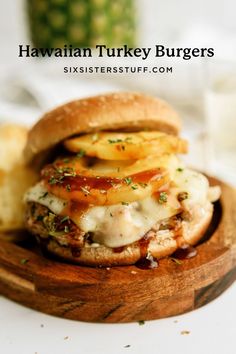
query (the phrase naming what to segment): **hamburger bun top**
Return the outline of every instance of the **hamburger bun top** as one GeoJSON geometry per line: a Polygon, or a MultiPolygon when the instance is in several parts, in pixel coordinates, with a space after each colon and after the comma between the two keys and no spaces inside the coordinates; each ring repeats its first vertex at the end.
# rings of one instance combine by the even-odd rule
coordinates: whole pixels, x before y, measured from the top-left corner
{"type": "Polygon", "coordinates": [[[40,153],[45,152],[64,140],[69,137],[78,134],[90,133],[103,130],[114,131],[114,130],[133,131],[138,131],[147,129],[160,131],[175,135],[179,133],[181,126],[181,122],[176,112],[163,100],[138,93],[121,92],[91,97],[73,101],[58,107],[47,113],[36,123],[30,131],[28,137],[28,141],[25,150],[25,158],[29,162],[40,153]]]}

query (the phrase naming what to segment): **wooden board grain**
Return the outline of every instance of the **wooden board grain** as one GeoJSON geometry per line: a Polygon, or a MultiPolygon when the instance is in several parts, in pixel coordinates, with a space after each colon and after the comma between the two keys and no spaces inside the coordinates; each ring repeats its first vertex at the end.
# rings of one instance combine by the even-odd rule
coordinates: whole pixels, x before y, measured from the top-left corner
{"type": "Polygon", "coordinates": [[[223,190],[221,201],[216,203],[214,217],[210,227],[203,239],[197,246],[198,255],[177,265],[170,257],[160,260],[158,269],[143,270],[133,266],[125,266],[109,268],[94,268],[63,263],[51,259],[44,256],[36,250],[4,241],[0,241],[0,293],[13,300],[32,308],[49,314],[81,321],[116,323],[156,319],[179,314],[195,309],[209,302],[222,293],[236,278],[236,195],[235,190],[223,183],[211,178],[211,185],[220,184],[223,190]]]}

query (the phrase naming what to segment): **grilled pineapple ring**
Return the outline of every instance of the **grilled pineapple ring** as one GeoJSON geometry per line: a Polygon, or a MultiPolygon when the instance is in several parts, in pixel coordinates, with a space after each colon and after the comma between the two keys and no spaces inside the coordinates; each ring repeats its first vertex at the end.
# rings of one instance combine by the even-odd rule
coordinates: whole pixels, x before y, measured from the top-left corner
{"type": "Polygon", "coordinates": [[[95,159],[87,157],[71,157],[64,159],[58,159],[54,164],[57,168],[61,169],[72,169],[78,175],[91,177],[104,176],[114,177],[121,178],[152,169],[159,168],[167,169],[170,173],[175,171],[181,164],[178,158],[175,155],[167,154],[159,157],[153,156],[149,156],[145,159],[133,160],[105,160],[95,159]]]}
{"type": "Polygon", "coordinates": [[[72,152],[83,152],[88,156],[95,157],[106,160],[136,160],[145,158],[151,155],[160,156],[164,154],[179,153],[187,153],[187,141],[177,137],[160,132],[153,131],[151,132],[123,133],[114,133],[102,132],[94,134],[89,134],[68,139],[64,143],[65,147],[72,152]]]}
{"type": "Polygon", "coordinates": [[[98,177],[100,178],[92,177],[86,177],[78,175],[77,176],[61,178],[57,175],[53,184],[50,183],[50,178],[46,177],[45,181],[48,191],[58,197],[69,201],[73,200],[82,203],[93,205],[111,205],[120,203],[124,204],[143,199],[163,189],[164,186],[167,186],[170,181],[168,172],[161,169],[155,169],[146,171],[124,178],[98,177]]]}
{"type": "Polygon", "coordinates": [[[173,175],[180,164],[177,158],[172,155],[165,155],[160,158],[150,156],[149,158],[136,161],[114,161],[96,160],[91,167],[88,157],[76,158],[72,157],[64,159],[59,159],[52,164],[45,166],[42,172],[42,176],[50,192],[59,197],[66,200],[76,200],[86,204],[103,205],[110,205],[123,202],[127,203],[137,200],[141,200],[162,189],[171,181],[173,175]]]}

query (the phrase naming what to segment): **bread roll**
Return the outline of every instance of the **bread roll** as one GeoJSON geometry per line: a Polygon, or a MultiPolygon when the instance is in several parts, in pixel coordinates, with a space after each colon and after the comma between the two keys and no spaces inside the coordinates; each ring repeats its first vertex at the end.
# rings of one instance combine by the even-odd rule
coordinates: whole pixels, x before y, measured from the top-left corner
{"type": "MultiPolygon", "coordinates": [[[[23,155],[23,151],[26,143],[27,135],[27,129],[21,126],[12,124],[10,125],[6,124],[0,126],[0,226],[1,238],[8,238],[8,236],[3,236],[3,233],[10,235],[11,231],[20,230],[24,228],[24,213],[23,196],[25,192],[37,179],[36,173],[30,168],[25,166],[25,161],[23,155]]],[[[11,234],[10,239],[16,239],[11,234]]]]}

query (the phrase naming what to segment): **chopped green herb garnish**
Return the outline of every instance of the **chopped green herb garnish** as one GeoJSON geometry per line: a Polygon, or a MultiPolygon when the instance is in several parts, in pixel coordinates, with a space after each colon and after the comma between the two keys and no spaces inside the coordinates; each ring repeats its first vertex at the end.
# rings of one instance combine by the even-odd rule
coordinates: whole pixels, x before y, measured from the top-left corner
{"type": "Polygon", "coordinates": [[[71,185],[69,184],[66,185],[66,189],[69,193],[71,190],[71,185]]]}
{"type": "Polygon", "coordinates": [[[128,177],[124,178],[124,180],[127,185],[130,185],[132,182],[132,178],[131,177],[128,177]]]}
{"type": "Polygon", "coordinates": [[[123,142],[123,140],[121,139],[108,139],[108,142],[111,144],[123,142]]]}
{"type": "Polygon", "coordinates": [[[76,177],[76,172],[71,172],[73,173],[64,173],[64,176],[62,177],[76,177]]]}
{"type": "Polygon", "coordinates": [[[59,183],[63,183],[63,180],[65,176],[63,175],[62,175],[58,177],[53,176],[52,175],[48,181],[49,184],[53,185],[59,183]]]}
{"type": "Polygon", "coordinates": [[[81,158],[86,154],[85,150],[81,149],[77,154],[76,156],[77,158],[81,158]]]}
{"type": "Polygon", "coordinates": [[[48,192],[46,192],[38,198],[40,199],[38,200],[45,198],[48,194],[48,192]]]}
{"type": "Polygon", "coordinates": [[[64,158],[63,161],[65,163],[69,163],[70,159],[69,161],[69,158],[64,158]]]}
{"type": "Polygon", "coordinates": [[[130,204],[127,202],[121,202],[122,205],[124,205],[128,206],[130,204]]]}
{"type": "Polygon", "coordinates": [[[80,189],[83,190],[81,191],[87,195],[91,193],[90,192],[86,187],[82,187],[81,185],[80,189]]]}
{"type": "Polygon", "coordinates": [[[142,182],[138,183],[141,187],[145,188],[149,185],[146,183],[140,183],[142,182]]]}
{"type": "Polygon", "coordinates": [[[74,173],[74,171],[73,167],[58,167],[60,168],[56,168],[56,171],[59,173],[74,173]]]}
{"type": "Polygon", "coordinates": [[[61,167],[54,166],[55,169],[58,174],[64,173],[63,172],[63,168],[61,167]]]}
{"type": "Polygon", "coordinates": [[[42,221],[44,218],[44,216],[42,215],[38,215],[36,219],[38,221],[42,221]]]}
{"type": "Polygon", "coordinates": [[[144,325],[145,323],[145,321],[144,320],[140,320],[138,323],[140,324],[138,325],[144,325]]]}
{"type": "Polygon", "coordinates": [[[138,189],[138,185],[136,184],[135,184],[130,187],[134,190],[138,189]]]}
{"type": "Polygon", "coordinates": [[[62,183],[64,178],[67,177],[75,177],[76,175],[76,173],[72,167],[64,167],[66,168],[59,167],[55,167],[56,175],[57,176],[51,176],[49,180],[49,184],[51,184],[62,183]]]}
{"type": "Polygon", "coordinates": [[[126,140],[124,141],[128,142],[133,139],[131,138],[133,137],[128,137],[124,139],[126,140]]]}
{"type": "Polygon", "coordinates": [[[69,216],[67,216],[63,217],[60,221],[62,223],[68,220],[69,220],[69,216]]]}
{"type": "Polygon", "coordinates": [[[64,172],[64,176],[67,177],[75,177],[76,175],[76,173],[73,168],[67,167],[69,168],[64,168],[62,171],[63,174],[64,172]]]}
{"type": "Polygon", "coordinates": [[[178,265],[181,265],[182,263],[180,260],[173,257],[170,257],[171,260],[178,265]]]}
{"type": "Polygon", "coordinates": [[[55,222],[56,215],[50,212],[49,212],[47,216],[44,216],[43,221],[44,224],[47,229],[48,232],[54,232],[56,231],[56,227],[55,222]]]}
{"type": "Polygon", "coordinates": [[[181,172],[183,172],[184,169],[182,168],[177,168],[176,171],[181,172]]]}
{"type": "Polygon", "coordinates": [[[159,198],[158,202],[161,204],[168,202],[167,201],[167,193],[165,192],[161,192],[159,198]]]}
{"type": "Polygon", "coordinates": [[[124,139],[117,138],[119,139],[108,139],[108,142],[111,144],[124,142],[128,142],[126,143],[130,142],[131,139],[132,141],[132,137],[128,137],[124,139]]]}
{"type": "Polygon", "coordinates": [[[21,259],[20,262],[23,266],[24,265],[28,263],[29,261],[29,259],[21,259]]]}
{"type": "Polygon", "coordinates": [[[59,182],[58,181],[53,175],[52,178],[51,176],[48,182],[49,184],[53,185],[59,182]]]}
{"type": "Polygon", "coordinates": [[[66,233],[69,233],[69,227],[66,225],[64,229],[65,234],[66,233]]]}

